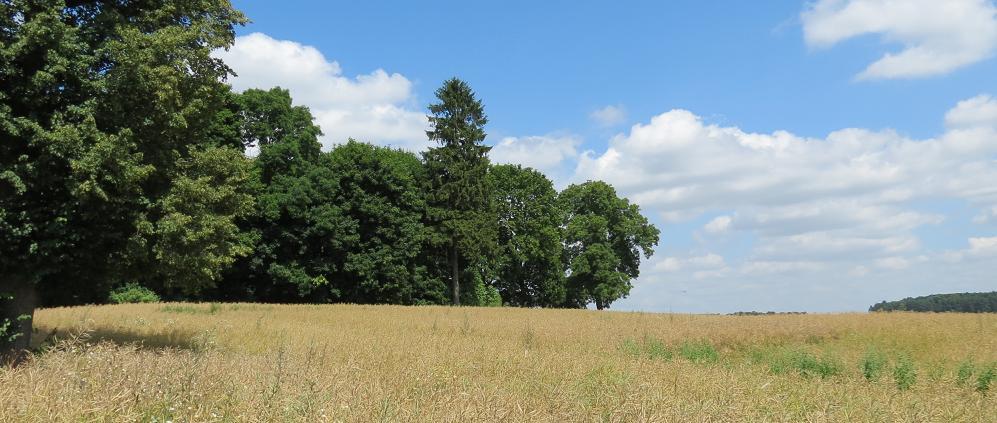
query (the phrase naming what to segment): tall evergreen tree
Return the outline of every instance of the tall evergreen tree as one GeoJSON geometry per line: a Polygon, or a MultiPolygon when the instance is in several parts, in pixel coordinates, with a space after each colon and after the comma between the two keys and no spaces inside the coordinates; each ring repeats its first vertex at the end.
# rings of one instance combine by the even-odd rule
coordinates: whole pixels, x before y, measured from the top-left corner
{"type": "Polygon", "coordinates": [[[94,0],[11,0],[0,2],[0,142],[0,324],[0,355],[10,356],[30,344],[31,316],[36,305],[91,301],[96,292],[105,297],[107,286],[132,279],[190,292],[212,285],[221,267],[246,251],[232,224],[249,203],[242,188],[246,163],[241,155],[205,142],[229,91],[223,82],[231,70],[210,54],[215,49],[230,46],[234,39],[234,28],[246,19],[225,0],[205,0],[181,2],[118,2],[94,0]]]}
{"type": "Polygon", "coordinates": [[[453,78],[446,81],[435,93],[439,103],[429,105],[431,129],[426,132],[429,139],[438,143],[438,147],[431,148],[424,154],[429,182],[430,218],[437,230],[440,243],[446,251],[450,274],[450,294],[453,305],[461,305],[461,296],[461,263],[474,269],[472,281],[483,283],[485,256],[495,249],[496,233],[495,218],[487,177],[489,166],[488,154],[490,147],[483,144],[486,134],[483,129],[487,119],[481,102],[466,82],[453,78]]]}

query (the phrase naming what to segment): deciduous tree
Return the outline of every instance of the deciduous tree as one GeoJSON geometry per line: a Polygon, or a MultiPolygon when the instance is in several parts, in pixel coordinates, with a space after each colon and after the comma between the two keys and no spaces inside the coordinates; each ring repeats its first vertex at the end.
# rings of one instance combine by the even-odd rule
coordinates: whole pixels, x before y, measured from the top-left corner
{"type": "Polygon", "coordinates": [[[641,214],[638,206],[618,196],[614,188],[605,182],[591,181],[582,184],[571,185],[561,193],[558,200],[564,215],[564,246],[565,258],[568,268],[566,306],[583,307],[593,302],[599,310],[608,308],[613,301],[627,296],[632,286],[632,280],[638,277],[641,253],[648,259],[653,253],[653,248],[659,242],[659,231],[641,214]]]}
{"type": "Polygon", "coordinates": [[[557,204],[557,193],[551,181],[541,173],[531,168],[524,168],[518,165],[497,165],[492,168],[490,176],[497,216],[498,232],[498,253],[496,257],[496,285],[504,302],[509,305],[529,307],[539,306],[544,307],[560,306],[565,300],[564,274],[565,270],[562,261],[561,229],[562,213],[557,204]]]}
{"type": "Polygon", "coordinates": [[[245,251],[229,225],[243,210],[240,189],[231,184],[241,183],[243,169],[234,155],[210,148],[204,141],[228,90],[223,82],[231,70],[209,53],[234,41],[234,27],[246,21],[226,0],[203,0],[179,2],[118,2],[95,0],[7,0],[0,4],[0,155],[0,327],[7,326],[0,343],[0,354],[9,357],[29,345],[32,309],[39,303],[77,302],[106,297],[107,287],[127,280],[167,279],[180,267],[193,267],[194,272],[174,282],[191,291],[213,283],[218,267],[245,251]],[[217,193],[206,185],[222,184],[217,193]],[[207,189],[213,195],[196,199],[207,189]],[[220,165],[219,158],[235,161],[220,165]]]}

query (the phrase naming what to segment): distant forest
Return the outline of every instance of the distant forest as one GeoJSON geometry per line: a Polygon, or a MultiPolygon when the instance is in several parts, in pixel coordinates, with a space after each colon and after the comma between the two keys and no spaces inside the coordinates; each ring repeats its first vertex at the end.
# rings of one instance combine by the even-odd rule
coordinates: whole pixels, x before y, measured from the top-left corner
{"type": "Polygon", "coordinates": [[[940,294],[909,298],[896,301],[883,301],[870,307],[868,311],[905,311],[928,312],[957,312],[988,313],[997,312],[997,291],[984,293],[964,293],[940,294]]]}

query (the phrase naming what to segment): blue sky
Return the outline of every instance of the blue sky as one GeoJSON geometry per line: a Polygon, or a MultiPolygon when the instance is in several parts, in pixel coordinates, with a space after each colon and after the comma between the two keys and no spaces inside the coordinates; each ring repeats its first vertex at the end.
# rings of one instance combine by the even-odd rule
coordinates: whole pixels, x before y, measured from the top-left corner
{"type": "Polygon", "coordinates": [[[997,257],[997,194],[984,182],[997,175],[997,75],[997,9],[991,0],[928,1],[842,0],[745,2],[741,1],[553,2],[326,2],[297,0],[281,2],[233,1],[252,19],[231,51],[219,53],[240,75],[232,81],[236,88],[285,86],[297,100],[313,109],[330,145],[350,137],[419,151],[427,145],[421,134],[425,107],[439,83],[452,75],[467,80],[485,102],[495,161],[518,162],[545,170],[559,186],[591,178],[606,179],[642,207],[664,233],[657,254],[645,264],[631,296],[613,308],[659,311],[722,312],[745,310],[861,311],[877,300],[929,293],[997,289],[993,263],[997,257]]]}

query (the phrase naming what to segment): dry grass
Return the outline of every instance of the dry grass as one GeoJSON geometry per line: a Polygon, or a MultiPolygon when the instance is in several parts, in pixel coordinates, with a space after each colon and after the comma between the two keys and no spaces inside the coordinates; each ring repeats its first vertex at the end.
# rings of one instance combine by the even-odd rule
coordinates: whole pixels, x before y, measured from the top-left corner
{"type": "Polygon", "coordinates": [[[37,339],[53,332],[66,341],[52,343],[28,364],[15,369],[0,369],[0,421],[668,421],[997,421],[997,380],[988,393],[978,391],[976,381],[984,365],[997,362],[997,315],[935,314],[864,314],[731,317],[583,311],[332,305],[180,304],[149,304],[47,309],[36,312],[37,339]],[[899,390],[893,378],[893,369],[902,355],[915,365],[916,383],[908,390],[899,390]],[[861,361],[871,349],[888,359],[882,375],[870,381],[863,376],[861,361]],[[789,357],[812,357],[830,365],[827,375],[797,370],[789,357]],[[976,364],[970,382],[959,383],[958,371],[968,360],[976,364]],[[704,348],[717,354],[699,355],[704,348]]]}

